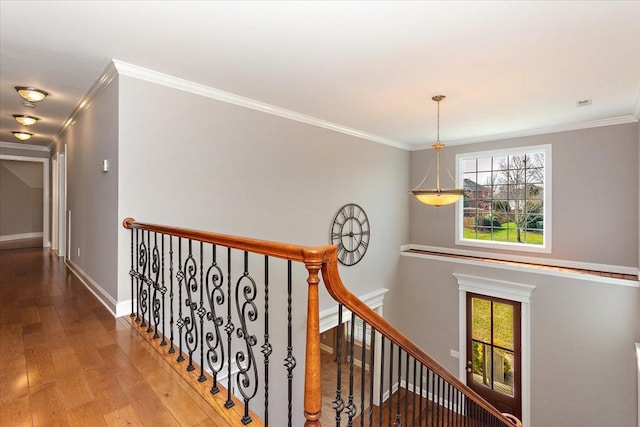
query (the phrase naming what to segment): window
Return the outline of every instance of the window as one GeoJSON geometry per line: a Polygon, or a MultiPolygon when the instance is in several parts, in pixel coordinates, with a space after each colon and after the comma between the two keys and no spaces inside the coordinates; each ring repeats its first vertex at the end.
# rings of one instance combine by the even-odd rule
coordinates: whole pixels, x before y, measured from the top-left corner
{"type": "Polygon", "coordinates": [[[523,147],[515,149],[463,154],[457,155],[457,165],[458,177],[465,191],[464,198],[457,211],[456,244],[540,252],[551,252],[550,214],[551,149],[550,145],[534,147],[523,147]]]}

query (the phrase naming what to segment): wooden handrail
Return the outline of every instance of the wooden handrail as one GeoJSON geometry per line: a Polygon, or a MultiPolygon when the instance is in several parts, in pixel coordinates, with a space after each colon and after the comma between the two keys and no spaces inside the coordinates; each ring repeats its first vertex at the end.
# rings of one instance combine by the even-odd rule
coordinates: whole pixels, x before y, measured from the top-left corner
{"type": "Polygon", "coordinates": [[[396,329],[344,286],[339,275],[337,261],[337,247],[333,246],[329,251],[322,269],[322,275],[326,288],[333,298],[368,324],[381,333],[389,340],[401,348],[419,362],[428,367],[436,374],[464,393],[468,397],[481,407],[496,417],[504,420],[506,424],[514,424],[514,420],[518,421],[517,425],[521,426],[520,421],[512,415],[506,415],[501,413],[465,384],[447,370],[438,362],[421,349],[412,341],[396,329]]]}
{"type": "Polygon", "coordinates": [[[461,391],[487,412],[509,424],[521,427],[520,421],[512,415],[501,413],[390,324],[345,287],[338,272],[337,247],[332,245],[313,247],[287,244],[169,226],[138,222],[131,218],[126,218],[123,222],[124,228],[144,230],[223,246],[235,249],[303,263],[308,271],[307,335],[306,350],[304,412],[306,420],[305,427],[320,427],[320,412],[322,407],[318,284],[320,270],[327,290],[335,300],[354,313],[392,342],[436,374],[461,391]]]}

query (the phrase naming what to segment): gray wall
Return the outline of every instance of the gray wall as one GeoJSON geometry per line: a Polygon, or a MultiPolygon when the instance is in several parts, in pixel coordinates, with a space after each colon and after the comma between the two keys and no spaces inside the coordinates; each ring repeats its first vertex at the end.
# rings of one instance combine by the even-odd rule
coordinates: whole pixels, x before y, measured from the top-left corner
{"type": "MultiPolygon", "coordinates": [[[[553,229],[551,254],[534,254],[539,257],[632,267],[638,267],[638,192],[638,123],[595,128],[467,145],[446,147],[442,152],[442,165],[455,174],[455,154],[511,147],[552,144],[552,209],[553,229]]],[[[455,248],[454,221],[454,206],[443,207],[438,210],[428,208],[416,201],[412,201],[410,211],[410,225],[411,243],[450,248],[455,248]]],[[[433,153],[432,149],[411,152],[411,183],[419,182],[433,153]]],[[[464,249],[476,249],[465,245],[464,249]]],[[[484,249],[489,252],[501,251],[484,249]]]]}
{"type": "Polygon", "coordinates": [[[6,236],[31,233],[43,233],[43,199],[42,176],[42,164],[38,162],[29,162],[2,160],[0,164],[0,236],[6,236]],[[30,175],[36,174],[37,178],[34,183],[26,182],[9,168],[12,164],[20,169],[34,169],[23,171],[30,175]]]}
{"type": "MultiPolygon", "coordinates": [[[[359,264],[341,270],[343,280],[358,295],[383,287],[394,289],[397,275],[398,249],[408,238],[408,152],[343,134],[120,75],[120,173],[119,218],[130,216],[138,220],[307,245],[328,244],[330,222],[338,209],[345,203],[359,203],[368,214],[372,231],[368,252],[359,264]]],[[[129,233],[120,230],[120,296],[125,300],[129,294],[129,233]]],[[[323,307],[332,304],[328,298],[322,298],[323,307]]]]}
{"type": "Polygon", "coordinates": [[[117,167],[118,151],[118,81],[116,77],[92,104],[62,136],[55,149],[59,152],[67,144],[67,209],[71,212],[70,242],[71,261],[107,292],[113,299],[117,301],[117,234],[116,229],[118,222],[118,171],[117,167]],[[102,173],[102,159],[107,159],[112,163],[109,173],[102,173]]]}
{"type": "MultiPolygon", "coordinates": [[[[449,355],[450,349],[458,350],[458,284],[452,274],[457,273],[535,285],[531,301],[531,426],[553,427],[567,424],[596,427],[605,425],[632,426],[637,424],[636,363],[632,344],[640,340],[640,288],[469,265],[454,262],[403,257],[400,264],[400,284],[394,298],[406,315],[399,321],[399,328],[453,372],[458,372],[458,360],[449,355]]],[[[558,259],[634,267],[638,267],[638,172],[638,123],[629,124],[446,148],[443,152],[444,164],[454,172],[455,153],[552,143],[553,157],[553,251],[550,255],[534,254],[558,259]]],[[[410,243],[454,248],[454,210],[450,207],[436,209],[413,202],[410,209],[410,243]]],[[[427,160],[427,151],[411,153],[411,181],[419,181],[427,160]]]]}

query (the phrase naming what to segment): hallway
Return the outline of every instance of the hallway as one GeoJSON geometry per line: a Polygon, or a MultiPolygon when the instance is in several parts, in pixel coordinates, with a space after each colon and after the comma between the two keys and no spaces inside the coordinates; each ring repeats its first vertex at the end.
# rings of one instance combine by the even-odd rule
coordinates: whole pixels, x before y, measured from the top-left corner
{"type": "Polygon", "coordinates": [[[116,319],[51,252],[41,249],[0,250],[0,423],[3,427],[34,426],[229,426],[226,422],[146,344],[124,319],[116,319]]]}

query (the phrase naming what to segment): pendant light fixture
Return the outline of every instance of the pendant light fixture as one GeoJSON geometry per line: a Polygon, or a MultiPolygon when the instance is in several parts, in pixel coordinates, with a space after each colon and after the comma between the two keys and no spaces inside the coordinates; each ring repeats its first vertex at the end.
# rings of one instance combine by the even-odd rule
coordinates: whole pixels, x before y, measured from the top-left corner
{"type": "Polygon", "coordinates": [[[413,189],[409,193],[414,195],[421,203],[438,207],[454,203],[460,199],[464,193],[464,189],[440,189],[440,151],[445,145],[440,142],[440,118],[440,102],[446,97],[443,95],[438,95],[431,98],[437,102],[437,141],[431,146],[436,152],[436,189],[424,189],[419,187],[426,181],[429,171],[420,183],[413,189]]]}
{"type": "Polygon", "coordinates": [[[13,116],[16,121],[22,125],[27,126],[29,126],[35,124],[39,119],[39,118],[32,116],[26,115],[22,115],[14,114],[13,116]]]}
{"type": "Polygon", "coordinates": [[[25,141],[31,138],[33,135],[32,133],[21,131],[12,131],[12,133],[15,137],[21,141],[25,141]]]}

